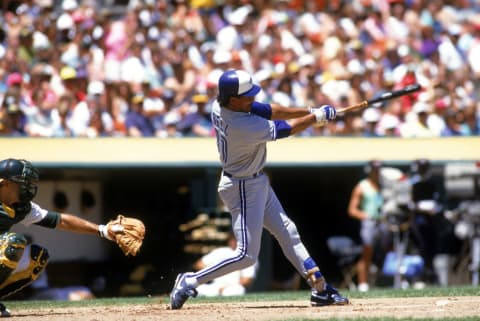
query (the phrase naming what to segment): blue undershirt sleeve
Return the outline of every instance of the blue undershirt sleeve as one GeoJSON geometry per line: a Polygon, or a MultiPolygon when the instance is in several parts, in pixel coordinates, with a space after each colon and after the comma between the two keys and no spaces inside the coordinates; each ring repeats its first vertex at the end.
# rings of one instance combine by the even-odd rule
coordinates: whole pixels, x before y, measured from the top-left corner
{"type": "Polygon", "coordinates": [[[289,136],[291,132],[291,126],[284,120],[276,120],[274,122],[276,130],[276,139],[285,138],[289,136]]]}
{"type": "Polygon", "coordinates": [[[272,111],[271,106],[270,104],[262,103],[254,101],[251,106],[251,113],[261,117],[269,120],[271,119],[272,111]]]}

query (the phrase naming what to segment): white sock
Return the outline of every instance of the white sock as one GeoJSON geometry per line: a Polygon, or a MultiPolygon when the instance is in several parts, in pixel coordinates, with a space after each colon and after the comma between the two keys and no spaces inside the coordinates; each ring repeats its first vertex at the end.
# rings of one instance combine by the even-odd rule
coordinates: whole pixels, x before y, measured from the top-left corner
{"type": "Polygon", "coordinates": [[[198,286],[198,282],[196,277],[187,275],[185,279],[186,284],[191,286],[196,287],[198,286]]]}

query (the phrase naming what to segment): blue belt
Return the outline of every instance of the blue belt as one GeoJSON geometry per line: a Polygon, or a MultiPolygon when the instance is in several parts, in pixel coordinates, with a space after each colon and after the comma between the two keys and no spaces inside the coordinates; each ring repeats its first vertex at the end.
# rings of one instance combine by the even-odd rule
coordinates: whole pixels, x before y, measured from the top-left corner
{"type": "Polygon", "coordinates": [[[225,171],[223,171],[223,175],[230,178],[241,179],[250,179],[255,178],[262,175],[263,173],[263,171],[262,170],[257,172],[252,175],[244,177],[235,177],[231,174],[225,171]]]}

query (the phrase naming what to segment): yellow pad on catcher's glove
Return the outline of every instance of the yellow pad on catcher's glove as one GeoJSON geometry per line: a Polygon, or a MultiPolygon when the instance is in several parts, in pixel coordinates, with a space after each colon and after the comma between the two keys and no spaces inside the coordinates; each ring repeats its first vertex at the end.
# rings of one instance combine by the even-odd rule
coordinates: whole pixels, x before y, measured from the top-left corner
{"type": "Polygon", "coordinates": [[[135,218],[130,217],[126,217],[122,215],[118,215],[117,218],[108,222],[105,227],[108,234],[107,238],[113,241],[115,241],[120,248],[126,256],[130,255],[135,256],[139,251],[144,239],[145,233],[145,227],[144,223],[140,220],[135,218]]]}

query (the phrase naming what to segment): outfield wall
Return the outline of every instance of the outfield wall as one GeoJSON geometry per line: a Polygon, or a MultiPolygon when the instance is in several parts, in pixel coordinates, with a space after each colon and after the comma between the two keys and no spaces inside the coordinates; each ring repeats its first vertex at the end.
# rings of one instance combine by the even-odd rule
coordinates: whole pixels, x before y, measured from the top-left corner
{"type": "MultiPolygon", "coordinates": [[[[92,167],[143,166],[177,167],[218,166],[218,161],[215,140],[211,138],[180,138],[176,139],[142,138],[99,138],[95,139],[81,138],[0,138],[0,158],[16,157],[29,159],[39,167],[92,167]]],[[[362,162],[374,158],[395,162],[408,162],[416,158],[427,158],[439,162],[480,159],[480,137],[458,138],[405,139],[395,138],[352,138],[324,137],[304,138],[294,137],[269,144],[268,155],[269,165],[320,165],[362,162]]]]}

